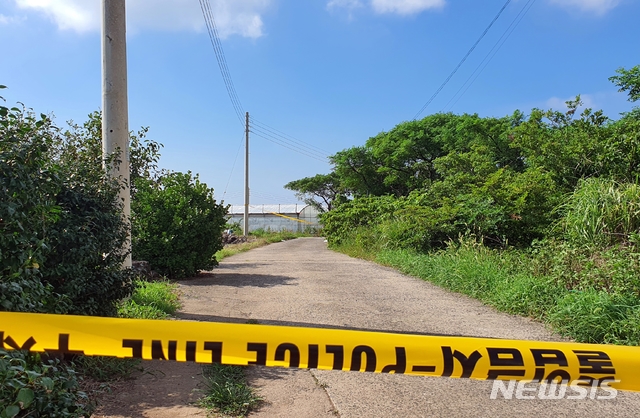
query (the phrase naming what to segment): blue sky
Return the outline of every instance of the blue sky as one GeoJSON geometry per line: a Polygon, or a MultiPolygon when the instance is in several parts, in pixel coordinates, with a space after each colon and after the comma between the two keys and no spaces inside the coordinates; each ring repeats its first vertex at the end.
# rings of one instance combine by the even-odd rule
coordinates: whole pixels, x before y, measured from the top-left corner
{"type": "MultiPolygon", "coordinates": [[[[370,137],[414,117],[472,46],[506,1],[502,0],[211,0],[230,73],[243,108],[259,121],[295,139],[323,150],[326,155],[364,142],[370,137]]],[[[483,116],[504,116],[518,109],[562,107],[564,101],[580,93],[588,106],[601,109],[612,118],[632,107],[608,80],[618,67],[629,68],[640,63],[640,0],[512,0],[496,23],[422,116],[441,111],[477,113],[483,116]],[[472,76],[511,24],[520,21],[480,74],[472,76]],[[475,79],[468,89],[464,82],[475,79]],[[518,15],[529,4],[528,13],[518,15]]],[[[160,165],[171,170],[196,172],[227,203],[242,203],[243,177],[243,149],[231,170],[243,138],[243,127],[235,116],[208,36],[198,0],[127,0],[130,130],[149,125],[149,137],[164,144],[160,165]]],[[[19,101],[41,113],[53,113],[59,126],[70,120],[81,122],[101,105],[100,0],[0,0],[0,83],[9,86],[2,94],[10,104],[19,101]]],[[[294,203],[296,198],[282,186],[289,181],[330,171],[328,162],[306,156],[255,136],[251,140],[251,203],[294,203]]]]}

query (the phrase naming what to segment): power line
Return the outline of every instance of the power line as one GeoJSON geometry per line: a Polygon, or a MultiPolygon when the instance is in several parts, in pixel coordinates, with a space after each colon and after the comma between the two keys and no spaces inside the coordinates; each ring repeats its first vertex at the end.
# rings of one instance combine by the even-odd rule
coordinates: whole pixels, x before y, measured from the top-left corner
{"type": "Polygon", "coordinates": [[[325,160],[328,158],[328,155],[305,146],[290,142],[281,136],[275,135],[271,132],[264,129],[256,125],[250,123],[250,132],[257,134],[264,138],[268,139],[277,144],[284,147],[295,151],[314,158],[319,158],[325,160]]]}
{"type": "Polygon", "coordinates": [[[449,108],[450,110],[468,90],[492,60],[529,11],[533,6],[536,0],[528,0],[515,18],[485,57],[454,95],[444,107],[443,110],[445,110],[453,100],[453,102],[449,108]],[[458,95],[463,88],[465,89],[458,97],[458,95]]]}
{"type": "Polygon", "coordinates": [[[316,151],[310,148],[303,145],[299,145],[295,143],[289,141],[285,138],[281,136],[274,134],[270,131],[264,129],[256,125],[250,123],[251,132],[258,132],[272,139],[281,145],[286,145],[289,147],[304,153],[306,154],[310,154],[314,156],[327,159],[328,155],[322,152],[316,151]]]}
{"type": "MultiPolygon", "coordinates": [[[[258,191],[254,190],[250,190],[252,195],[263,199],[271,199],[277,201],[284,202],[282,201],[292,200],[292,197],[286,197],[283,195],[276,195],[268,193],[258,191]]],[[[234,197],[243,197],[244,192],[238,191],[233,192],[229,192],[229,196],[234,197]]]]}
{"type": "MultiPolygon", "coordinates": [[[[211,5],[209,0],[199,0],[201,8],[208,32],[228,95],[237,117],[244,127],[245,122],[244,119],[245,113],[239,99],[233,83],[220,40],[216,26],[211,5]]],[[[309,144],[307,144],[261,122],[253,120],[251,127],[254,134],[275,144],[294,151],[311,158],[321,161],[326,162],[328,157],[326,151],[309,144]]]]}
{"type": "Polygon", "coordinates": [[[251,120],[254,124],[259,126],[264,129],[276,135],[281,137],[286,140],[300,145],[304,147],[315,149],[325,155],[330,154],[325,150],[312,145],[288,135],[281,131],[255,119],[256,118],[251,118],[251,120]]]}
{"type": "Polygon", "coordinates": [[[211,42],[214,49],[223,80],[236,115],[239,119],[240,123],[244,125],[243,117],[244,113],[243,108],[238,97],[231,77],[218,34],[211,6],[209,0],[199,0],[203,15],[211,42]]]}
{"type": "Polygon", "coordinates": [[[238,157],[240,150],[241,150],[245,140],[244,134],[243,134],[233,163],[228,180],[223,193],[222,200],[223,200],[227,192],[234,170],[238,157]]]}
{"type": "Polygon", "coordinates": [[[416,114],[413,119],[417,119],[420,115],[430,104],[435,98],[451,79],[473,51],[484,37],[506,8],[511,1],[512,0],[507,0],[498,13],[473,45],[454,69],[436,91],[425,104],[416,114]]]}
{"type": "Polygon", "coordinates": [[[276,138],[270,137],[270,135],[258,130],[254,127],[250,132],[257,136],[275,144],[293,151],[306,156],[323,162],[327,162],[327,158],[322,158],[316,155],[310,154],[304,151],[299,148],[295,148],[280,141],[276,138]]]}

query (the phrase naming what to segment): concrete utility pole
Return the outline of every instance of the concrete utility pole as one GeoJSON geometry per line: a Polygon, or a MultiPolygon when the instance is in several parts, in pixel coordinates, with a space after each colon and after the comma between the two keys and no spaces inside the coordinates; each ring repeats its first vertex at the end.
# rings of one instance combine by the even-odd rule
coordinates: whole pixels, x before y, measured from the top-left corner
{"type": "MultiPolygon", "coordinates": [[[[127,188],[122,189],[119,196],[124,205],[123,216],[130,222],[130,195],[129,182],[130,178],[127,81],[126,42],[126,13],[125,0],[102,0],[102,75],[103,79],[102,88],[102,143],[103,159],[114,153],[119,154],[120,164],[113,168],[111,172],[112,176],[124,180],[127,188]]],[[[127,248],[125,249],[130,253],[124,263],[124,267],[131,267],[131,231],[129,229],[127,248]]]]}
{"type": "Polygon", "coordinates": [[[246,137],[245,150],[245,191],[244,218],[244,222],[243,235],[247,238],[249,231],[249,112],[246,112],[246,124],[245,133],[246,137]]]}

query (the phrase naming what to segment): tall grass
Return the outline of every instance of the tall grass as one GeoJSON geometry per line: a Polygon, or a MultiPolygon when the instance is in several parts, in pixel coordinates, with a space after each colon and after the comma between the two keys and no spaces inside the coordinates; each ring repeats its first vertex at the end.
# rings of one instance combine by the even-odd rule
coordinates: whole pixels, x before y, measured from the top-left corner
{"type": "Polygon", "coordinates": [[[550,279],[537,277],[527,272],[520,255],[515,252],[501,252],[484,247],[471,241],[464,240],[456,244],[452,244],[445,250],[429,254],[421,254],[407,250],[386,250],[379,253],[376,258],[378,262],[396,268],[405,273],[427,280],[444,288],[476,298],[503,311],[542,319],[550,307],[555,305],[558,297],[562,295],[563,289],[550,279]]]}
{"type": "Polygon", "coordinates": [[[569,335],[581,342],[594,343],[606,343],[632,345],[640,345],[640,298],[633,295],[612,294],[592,289],[581,291],[574,291],[565,293],[550,312],[546,319],[557,330],[565,335],[569,335]]]}
{"type": "Polygon", "coordinates": [[[582,181],[574,192],[560,209],[564,216],[559,225],[569,240],[580,245],[601,246],[611,245],[622,242],[627,242],[640,232],[640,185],[632,183],[618,183],[613,180],[598,178],[591,178],[582,181]]]}
{"type": "Polygon", "coordinates": [[[375,245],[368,247],[354,236],[335,249],[353,256],[359,256],[397,269],[405,273],[431,282],[441,287],[473,297],[504,312],[536,318],[550,325],[554,330],[579,342],[636,345],[640,344],[640,263],[633,249],[628,247],[611,248],[595,252],[547,242],[537,245],[533,251],[489,249],[469,238],[464,238],[442,250],[425,254],[413,250],[377,248],[375,245]]]}

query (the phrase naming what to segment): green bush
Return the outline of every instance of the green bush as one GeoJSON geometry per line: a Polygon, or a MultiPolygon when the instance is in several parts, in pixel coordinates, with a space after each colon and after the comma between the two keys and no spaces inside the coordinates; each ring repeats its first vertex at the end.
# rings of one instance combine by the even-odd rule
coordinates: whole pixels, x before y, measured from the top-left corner
{"type": "Polygon", "coordinates": [[[7,418],[32,416],[37,417],[90,417],[93,407],[86,393],[79,389],[79,377],[72,368],[55,360],[42,361],[39,356],[19,351],[6,352],[0,349],[0,418],[7,418]]]}
{"type": "Polygon", "coordinates": [[[50,251],[46,243],[46,234],[48,229],[57,219],[61,210],[56,204],[55,196],[60,188],[61,180],[57,169],[51,166],[47,155],[55,136],[49,119],[44,116],[37,120],[34,115],[17,108],[9,109],[0,105],[0,224],[2,231],[0,235],[0,310],[31,312],[45,312],[66,311],[65,300],[59,300],[54,295],[53,287],[42,281],[40,266],[50,251]]]}
{"type": "Polygon", "coordinates": [[[356,228],[363,227],[375,224],[389,217],[395,209],[397,199],[391,196],[383,196],[379,197],[364,197],[352,200],[342,204],[330,211],[320,214],[320,219],[323,226],[323,231],[330,245],[338,245],[343,240],[350,236],[356,228]]]}
{"type": "Polygon", "coordinates": [[[110,178],[102,167],[100,140],[91,136],[91,130],[76,127],[63,134],[45,114],[38,117],[23,108],[0,107],[0,218],[2,229],[0,237],[0,309],[12,311],[46,312],[103,315],[115,315],[115,303],[130,293],[130,275],[120,267],[126,255],[122,250],[127,235],[126,224],[121,215],[121,208],[117,201],[120,184],[110,178]]]}
{"type": "Polygon", "coordinates": [[[181,278],[195,275],[198,271],[210,269],[218,264],[214,254],[222,248],[222,233],[225,223],[226,207],[217,203],[213,196],[213,190],[190,173],[176,173],[163,174],[157,182],[145,181],[138,181],[136,198],[132,203],[132,227],[133,256],[136,260],[147,260],[155,271],[172,278],[181,278]]]}

